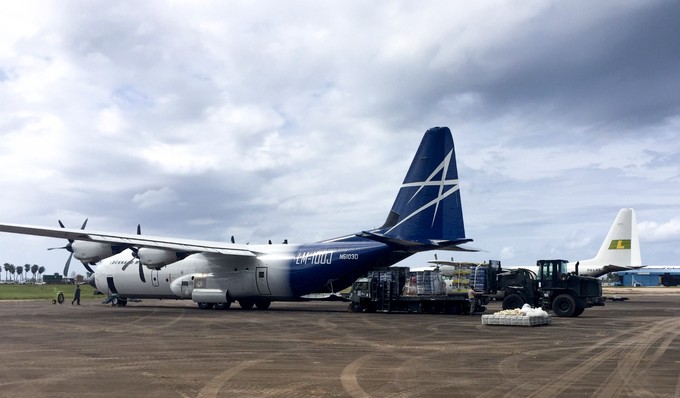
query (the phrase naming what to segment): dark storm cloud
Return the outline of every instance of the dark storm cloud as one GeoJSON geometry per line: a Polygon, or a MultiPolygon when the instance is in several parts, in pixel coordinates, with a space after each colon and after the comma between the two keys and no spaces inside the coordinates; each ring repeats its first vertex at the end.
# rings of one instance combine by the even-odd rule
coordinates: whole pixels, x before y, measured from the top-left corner
{"type": "Polygon", "coordinates": [[[563,4],[539,15],[530,23],[522,27],[499,48],[488,51],[486,58],[491,65],[496,58],[502,66],[499,71],[479,69],[473,73],[484,81],[477,80],[467,89],[481,92],[487,109],[502,112],[533,109],[538,117],[550,116],[584,124],[614,123],[629,128],[655,123],[677,114],[680,109],[680,98],[676,94],[680,88],[680,53],[677,49],[680,26],[677,22],[680,17],[680,6],[673,2],[653,2],[642,9],[610,6],[589,25],[581,26],[577,24],[580,13],[588,13],[588,7],[578,3],[563,4]]]}

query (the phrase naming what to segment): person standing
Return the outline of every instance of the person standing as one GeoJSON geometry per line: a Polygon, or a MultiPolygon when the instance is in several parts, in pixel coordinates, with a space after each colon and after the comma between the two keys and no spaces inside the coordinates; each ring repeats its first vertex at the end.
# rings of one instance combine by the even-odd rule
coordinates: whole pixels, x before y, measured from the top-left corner
{"type": "Polygon", "coordinates": [[[80,294],[81,292],[80,287],[77,283],[76,286],[76,288],[74,294],[74,299],[72,300],[72,304],[73,306],[74,302],[77,302],[77,305],[80,305],[80,294]]]}
{"type": "Polygon", "coordinates": [[[474,286],[470,284],[468,291],[468,300],[470,305],[470,309],[469,314],[472,315],[475,309],[476,305],[476,300],[474,286]]]}

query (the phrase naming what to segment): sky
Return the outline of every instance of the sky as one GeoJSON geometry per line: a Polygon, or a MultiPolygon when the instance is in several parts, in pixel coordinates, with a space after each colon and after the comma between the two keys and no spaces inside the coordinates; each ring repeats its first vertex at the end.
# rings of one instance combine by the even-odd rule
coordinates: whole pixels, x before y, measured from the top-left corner
{"type": "MultiPolygon", "coordinates": [[[[424,131],[437,125],[451,128],[456,148],[466,233],[480,253],[428,252],[406,259],[401,265],[421,265],[434,258],[476,262],[499,258],[507,266],[531,265],[541,258],[585,259],[594,257],[620,207],[635,208],[644,265],[680,265],[680,3],[672,1],[496,1],[482,2],[342,1],[40,1],[0,2],[0,223],[79,227],[87,217],[90,230],[133,233],[139,223],[144,234],[204,240],[262,243],[269,241],[312,242],[382,226],[424,131]]],[[[67,242],[48,238],[0,234],[0,263],[45,265],[48,274],[61,271],[69,253],[45,250],[67,242]]]]}

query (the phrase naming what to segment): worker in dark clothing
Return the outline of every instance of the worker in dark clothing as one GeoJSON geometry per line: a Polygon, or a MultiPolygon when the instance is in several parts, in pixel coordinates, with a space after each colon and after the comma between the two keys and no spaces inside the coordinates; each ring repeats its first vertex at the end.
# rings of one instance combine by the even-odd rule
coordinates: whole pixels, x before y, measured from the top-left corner
{"type": "Polygon", "coordinates": [[[74,299],[72,300],[72,304],[73,306],[74,302],[77,302],[77,305],[80,305],[80,294],[81,292],[80,287],[77,283],[76,288],[74,294],[74,299]]]}

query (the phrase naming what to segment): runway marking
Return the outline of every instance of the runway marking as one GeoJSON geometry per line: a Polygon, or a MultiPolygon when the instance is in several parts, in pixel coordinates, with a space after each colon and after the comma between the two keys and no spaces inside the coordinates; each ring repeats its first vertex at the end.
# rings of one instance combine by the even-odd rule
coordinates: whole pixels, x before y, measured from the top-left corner
{"type": "Polygon", "coordinates": [[[197,397],[204,398],[208,398],[217,397],[220,390],[228,380],[242,371],[256,364],[265,362],[265,359],[258,359],[254,360],[243,361],[236,365],[229,368],[212,379],[199,391],[197,397]]]}
{"type": "MultiPolygon", "coordinates": [[[[519,395],[530,397],[557,396],[564,393],[571,386],[574,380],[580,380],[588,374],[599,368],[608,360],[615,360],[617,366],[603,381],[601,386],[595,391],[595,396],[604,398],[618,395],[623,391],[630,393],[636,390],[644,390],[644,386],[632,385],[641,381],[641,377],[632,378],[636,373],[642,359],[649,361],[645,368],[647,368],[662,355],[676,337],[669,339],[666,335],[669,330],[680,330],[680,319],[668,319],[648,325],[640,326],[596,342],[592,345],[573,354],[566,355],[562,360],[552,366],[560,369],[553,373],[557,375],[549,384],[534,382],[527,378],[524,383],[513,388],[507,384],[516,384],[517,380],[509,381],[487,392],[480,396],[497,396],[499,392],[504,392],[503,396],[511,397],[519,395]],[[651,357],[644,357],[645,352],[649,350],[652,344],[660,340],[664,341],[651,357]],[[586,356],[588,360],[583,361],[586,356]]],[[[522,353],[512,358],[517,363],[541,352],[558,350],[536,350],[522,353]]],[[[676,396],[678,391],[676,387],[676,396]]]]}
{"type": "Polygon", "coordinates": [[[631,383],[637,383],[639,380],[632,380],[643,358],[647,362],[644,371],[653,363],[657,361],[670,345],[677,335],[677,331],[680,326],[680,320],[673,319],[656,322],[639,335],[631,337],[623,342],[621,346],[610,349],[609,357],[615,353],[625,353],[624,357],[618,360],[617,367],[613,374],[608,377],[605,384],[598,390],[597,397],[608,397],[617,395],[618,392],[625,388],[630,389],[636,387],[631,383]],[[644,354],[651,349],[651,345],[660,339],[662,343],[653,355],[646,357],[644,354]],[[671,330],[671,336],[665,336],[671,330]],[[640,342],[641,338],[645,339],[640,342]]]}
{"type": "Polygon", "coordinates": [[[342,385],[344,389],[351,397],[358,398],[365,398],[370,396],[358,383],[357,375],[359,370],[367,360],[375,356],[374,354],[367,354],[353,361],[343,369],[340,379],[342,385]]]}

